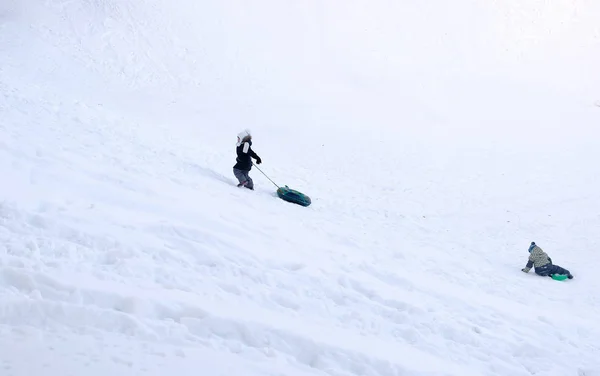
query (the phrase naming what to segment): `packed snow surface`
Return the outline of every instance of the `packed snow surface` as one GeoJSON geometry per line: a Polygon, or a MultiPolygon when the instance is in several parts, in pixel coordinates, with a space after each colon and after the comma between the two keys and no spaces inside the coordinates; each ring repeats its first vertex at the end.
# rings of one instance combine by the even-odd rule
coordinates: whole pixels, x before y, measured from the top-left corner
{"type": "Polygon", "coordinates": [[[600,179],[598,171],[600,128],[600,3],[582,0],[477,2],[473,1],[315,1],[2,0],[0,8],[0,376],[214,375],[233,376],[551,375],[600,376],[600,179]],[[287,185],[310,196],[313,204],[306,208],[277,199],[276,187],[256,167],[251,171],[257,190],[238,189],[232,172],[237,132],[250,127],[256,152],[264,159],[259,168],[278,185],[287,185]],[[557,264],[570,270],[576,278],[563,282],[523,273],[530,241],[536,241],[557,264]]]}

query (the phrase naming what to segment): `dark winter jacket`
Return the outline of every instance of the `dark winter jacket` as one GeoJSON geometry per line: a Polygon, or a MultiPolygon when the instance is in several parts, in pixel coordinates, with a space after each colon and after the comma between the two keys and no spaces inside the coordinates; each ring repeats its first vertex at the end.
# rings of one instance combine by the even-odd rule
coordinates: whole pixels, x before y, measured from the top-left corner
{"type": "Polygon", "coordinates": [[[261,158],[251,149],[252,142],[251,140],[247,140],[242,142],[239,146],[236,147],[237,156],[236,160],[237,162],[234,166],[234,168],[244,171],[250,171],[252,166],[252,162],[251,157],[257,160],[257,163],[261,164],[261,158]]]}

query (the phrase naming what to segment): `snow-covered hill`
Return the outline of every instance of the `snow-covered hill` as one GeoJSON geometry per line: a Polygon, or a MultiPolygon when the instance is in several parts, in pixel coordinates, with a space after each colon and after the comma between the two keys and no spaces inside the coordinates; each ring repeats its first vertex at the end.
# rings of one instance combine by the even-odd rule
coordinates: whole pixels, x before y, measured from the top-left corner
{"type": "Polygon", "coordinates": [[[392,2],[170,1],[164,0],[116,1],[3,0],[0,9],[0,375],[336,375],[600,375],[599,283],[597,275],[600,224],[598,131],[600,6],[591,1],[471,2],[392,2]],[[308,209],[279,200],[270,181],[254,168],[256,192],[236,188],[232,170],[236,134],[246,127],[254,131],[254,148],[264,161],[260,168],[279,185],[286,184],[309,195],[314,202],[308,209]],[[562,283],[522,272],[530,241],[536,241],[556,263],[571,270],[576,279],[562,283]]]}

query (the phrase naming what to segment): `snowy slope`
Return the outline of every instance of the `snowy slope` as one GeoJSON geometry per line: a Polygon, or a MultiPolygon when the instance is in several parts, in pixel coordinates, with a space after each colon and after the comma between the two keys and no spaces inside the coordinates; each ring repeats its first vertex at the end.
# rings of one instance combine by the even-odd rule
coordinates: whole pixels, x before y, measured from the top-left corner
{"type": "Polygon", "coordinates": [[[531,2],[531,9],[511,0],[502,4],[409,4],[386,2],[240,2],[100,1],[6,0],[0,6],[0,375],[423,375],[600,375],[598,254],[600,221],[598,152],[598,54],[598,5],[588,1],[531,2]],[[307,209],[276,199],[275,187],[255,169],[256,192],[236,189],[233,174],[235,134],[247,126],[253,130],[263,169],[273,180],[310,194],[314,204],[307,209]],[[562,283],[523,272],[529,241],[536,241],[558,264],[571,270],[576,279],[562,283]],[[554,47],[569,45],[569,55],[554,47]]]}

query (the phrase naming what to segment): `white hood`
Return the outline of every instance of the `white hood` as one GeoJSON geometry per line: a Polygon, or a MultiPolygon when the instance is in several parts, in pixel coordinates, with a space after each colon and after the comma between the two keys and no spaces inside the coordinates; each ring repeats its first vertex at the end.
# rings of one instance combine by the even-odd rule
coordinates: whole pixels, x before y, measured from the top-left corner
{"type": "Polygon", "coordinates": [[[251,137],[251,133],[250,130],[246,129],[245,130],[239,133],[237,137],[237,142],[236,146],[240,146],[241,145],[243,140],[247,137],[251,137]]]}

